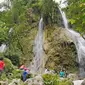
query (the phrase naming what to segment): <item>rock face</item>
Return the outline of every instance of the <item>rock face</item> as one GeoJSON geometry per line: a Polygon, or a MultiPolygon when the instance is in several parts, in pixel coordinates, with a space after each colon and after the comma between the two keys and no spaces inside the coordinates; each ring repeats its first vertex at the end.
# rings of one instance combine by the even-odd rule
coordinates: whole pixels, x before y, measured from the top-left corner
{"type": "Polygon", "coordinates": [[[66,30],[64,28],[60,28],[55,26],[50,27],[52,26],[47,26],[45,29],[44,44],[44,49],[45,53],[48,58],[46,62],[45,67],[49,69],[53,69],[57,71],[61,69],[62,68],[66,68],[64,69],[72,71],[76,70],[76,52],[75,45],[74,45],[72,40],[66,35],[66,30]]]}

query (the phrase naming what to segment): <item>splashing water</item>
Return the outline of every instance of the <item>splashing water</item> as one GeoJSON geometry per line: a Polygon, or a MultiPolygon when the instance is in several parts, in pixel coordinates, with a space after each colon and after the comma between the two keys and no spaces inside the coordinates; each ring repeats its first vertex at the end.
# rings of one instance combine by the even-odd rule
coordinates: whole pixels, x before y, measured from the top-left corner
{"type": "MultiPolygon", "coordinates": [[[[62,16],[63,21],[65,28],[68,32],[68,33],[72,39],[76,47],[78,56],[78,61],[79,65],[80,75],[81,77],[85,77],[85,41],[81,36],[80,34],[70,29],[67,28],[69,28],[68,24],[68,20],[67,20],[65,12],[61,10],[63,9],[60,8],[63,8],[63,4],[65,3],[61,3],[59,6],[59,9],[62,16]]],[[[62,1],[63,1],[64,0],[62,0],[62,1]]]]}
{"type": "Polygon", "coordinates": [[[39,23],[39,27],[37,35],[35,39],[34,46],[34,57],[35,55],[34,60],[34,71],[36,72],[40,72],[41,70],[42,65],[43,61],[42,63],[43,59],[42,61],[43,57],[42,59],[43,55],[43,51],[44,53],[43,48],[43,18],[41,18],[39,23]]]}
{"type": "Polygon", "coordinates": [[[0,47],[0,52],[2,52],[0,53],[5,52],[6,48],[6,44],[2,44],[0,47]]]}
{"type": "Polygon", "coordinates": [[[75,80],[77,81],[73,81],[74,85],[81,85],[81,83],[85,80],[75,80]]]}

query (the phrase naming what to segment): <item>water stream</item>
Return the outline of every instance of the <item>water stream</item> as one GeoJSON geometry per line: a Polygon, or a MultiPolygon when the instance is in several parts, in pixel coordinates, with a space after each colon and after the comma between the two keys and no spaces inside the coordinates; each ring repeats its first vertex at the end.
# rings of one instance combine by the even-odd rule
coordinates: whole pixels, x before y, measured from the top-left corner
{"type": "MultiPolygon", "coordinates": [[[[0,5],[2,5],[1,9],[0,7],[0,12],[7,10],[7,8],[2,4],[6,4],[8,7],[8,5],[11,6],[11,4],[10,0],[1,0],[0,3],[0,5]]],[[[2,43],[0,47],[0,53],[1,53],[6,51],[7,45],[4,43],[2,43]]],[[[13,29],[14,28],[10,28],[8,34],[9,35],[10,35],[13,29]]]]}
{"type": "Polygon", "coordinates": [[[44,54],[43,47],[43,18],[41,18],[39,24],[38,32],[36,38],[35,37],[34,48],[34,71],[37,72],[41,72],[42,65],[43,61],[43,52],[44,54]]]}

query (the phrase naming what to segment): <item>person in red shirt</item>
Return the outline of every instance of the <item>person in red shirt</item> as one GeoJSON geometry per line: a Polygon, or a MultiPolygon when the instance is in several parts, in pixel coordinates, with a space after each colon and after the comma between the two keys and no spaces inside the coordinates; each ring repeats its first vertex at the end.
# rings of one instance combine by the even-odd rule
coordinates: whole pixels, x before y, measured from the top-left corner
{"type": "Polygon", "coordinates": [[[0,75],[1,75],[4,69],[5,65],[4,60],[3,62],[3,58],[0,58],[0,75]]]}

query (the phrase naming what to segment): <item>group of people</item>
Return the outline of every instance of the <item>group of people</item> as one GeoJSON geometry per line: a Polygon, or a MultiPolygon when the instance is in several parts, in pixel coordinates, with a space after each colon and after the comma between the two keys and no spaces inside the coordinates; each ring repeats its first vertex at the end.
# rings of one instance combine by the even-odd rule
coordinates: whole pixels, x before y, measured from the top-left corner
{"type": "MultiPolygon", "coordinates": [[[[27,77],[27,75],[31,74],[30,73],[30,70],[28,68],[27,69],[25,65],[21,65],[19,69],[22,70],[23,70],[22,76],[22,80],[25,81],[26,81],[27,77]]],[[[4,60],[3,62],[3,58],[0,58],[0,77],[4,69],[5,65],[4,60]]],[[[60,78],[64,78],[66,75],[65,71],[63,70],[61,70],[59,74],[60,76],[60,78]]],[[[47,70],[46,71],[47,73],[47,70]]]]}
{"type": "MultiPolygon", "coordinates": [[[[26,81],[27,77],[27,75],[31,74],[30,73],[30,70],[28,68],[27,69],[25,65],[21,65],[19,69],[22,70],[23,70],[22,75],[22,80],[25,81],[26,81]]],[[[5,63],[2,57],[0,57],[0,78],[4,70],[5,64],[5,63]]]]}

